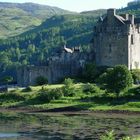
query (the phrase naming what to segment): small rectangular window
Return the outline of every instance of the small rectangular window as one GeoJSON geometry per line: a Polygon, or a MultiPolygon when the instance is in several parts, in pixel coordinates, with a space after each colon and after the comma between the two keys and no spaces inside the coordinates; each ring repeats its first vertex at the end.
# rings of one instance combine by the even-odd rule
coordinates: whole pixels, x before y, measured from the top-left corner
{"type": "Polygon", "coordinates": [[[131,44],[134,44],[134,37],[135,36],[131,35],[131,44]]]}
{"type": "Polygon", "coordinates": [[[109,53],[113,52],[112,51],[112,47],[110,43],[109,45],[109,53]]]}

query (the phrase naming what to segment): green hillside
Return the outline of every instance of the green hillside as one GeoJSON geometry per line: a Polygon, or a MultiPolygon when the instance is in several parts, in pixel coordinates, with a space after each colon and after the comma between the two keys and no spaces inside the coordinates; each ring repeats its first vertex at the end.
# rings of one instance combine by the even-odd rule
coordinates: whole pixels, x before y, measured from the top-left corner
{"type": "Polygon", "coordinates": [[[39,25],[45,20],[50,17],[56,15],[70,14],[71,12],[55,7],[46,6],[37,4],[29,3],[20,4],[16,3],[0,3],[0,38],[6,38],[21,34],[22,33],[29,30],[34,28],[39,25]]]}
{"type": "Polygon", "coordinates": [[[88,15],[95,17],[98,17],[103,15],[106,14],[107,10],[105,9],[97,9],[99,10],[86,11],[81,12],[81,14],[88,15]]]}

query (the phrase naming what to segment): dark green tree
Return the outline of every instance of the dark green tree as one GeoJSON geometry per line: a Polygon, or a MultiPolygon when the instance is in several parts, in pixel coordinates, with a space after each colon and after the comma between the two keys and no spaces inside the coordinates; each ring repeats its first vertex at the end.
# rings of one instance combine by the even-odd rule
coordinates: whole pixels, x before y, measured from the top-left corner
{"type": "Polygon", "coordinates": [[[117,95],[118,98],[120,92],[123,90],[128,88],[132,86],[133,82],[132,74],[131,73],[125,65],[118,65],[116,66],[111,70],[108,71],[106,77],[107,75],[106,79],[106,83],[107,89],[109,89],[111,91],[115,92],[117,95]]]}
{"type": "Polygon", "coordinates": [[[86,81],[91,82],[93,82],[94,81],[96,77],[98,72],[97,69],[96,65],[93,63],[87,63],[84,68],[83,73],[83,77],[86,81]]]}
{"type": "Polygon", "coordinates": [[[42,76],[38,76],[36,79],[36,85],[43,85],[48,84],[48,79],[47,78],[42,76]]]}
{"type": "Polygon", "coordinates": [[[133,79],[135,84],[139,84],[140,82],[140,69],[135,69],[131,71],[133,79]]]}
{"type": "Polygon", "coordinates": [[[7,85],[7,87],[9,83],[13,81],[13,77],[9,76],[4,76],[6,77],[2,78],[1,82],[2,80],[2,84],[3,83],[7,85]]]}

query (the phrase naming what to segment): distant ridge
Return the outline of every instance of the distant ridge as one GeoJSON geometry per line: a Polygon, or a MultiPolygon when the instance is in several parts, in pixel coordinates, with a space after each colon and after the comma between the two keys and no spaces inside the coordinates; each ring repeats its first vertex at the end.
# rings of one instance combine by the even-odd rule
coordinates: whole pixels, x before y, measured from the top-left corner
{"type": "Polygon", "coordinates": [[[100,15],[106,14],[107,10],[105,9],[97,9],[99,10],[86,11],[81,12],[81,14],[91,15],[95,17],[102,16],[100,15]]]}
{"type": "Polygon", "coordinates": [[[52,11],[56,12],[54,13],[59,12],[57,14],[61,13],[62,15],[62,13],[66,14],[67,13],[72,13],[70,11],[61,9],[61,8],[51,6],[38,4],[30,2],[24,3],[14,3],[4,2],[0,2],[0,8],[18,8],[23,10],[27,12],[31,12],[31,13],[36,11],[39,10],[45,10],[50,11],[48,10],[52,11]]]}
{"type": "Polygon", "coordinates": [[[32,3],[18,3],[0,2],[0,29],[1,35],[0,33],[0,38],[6,38],[18,35],[24,32],[34,28],[39,25],[48,18],[49,18],[55,15],[62,15],[75,13],[56,7],[53,7],[45,5],[43,5],[32,3]]]}

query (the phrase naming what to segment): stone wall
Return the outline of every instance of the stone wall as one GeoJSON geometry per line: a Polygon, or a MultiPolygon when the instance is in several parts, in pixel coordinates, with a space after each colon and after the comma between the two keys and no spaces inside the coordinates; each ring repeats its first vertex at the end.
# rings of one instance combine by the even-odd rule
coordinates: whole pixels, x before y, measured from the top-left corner
{"type": "Polygon", "coordinates": [[[17,82],[19,86],[25,87],[29,85],[35,85],[36,83],[36,78],[40,76],[45,76],[43,77],[50,78],[48,77],[49,75],[49,71],[47,66],[24,66],[26,67],[22,67],[18,68],[17,73],[17,82]]]}
{"type": "Polygon", "coordinates": [[[63,51],[61,55],[59,56],[54,56],[50,58],[49,57],[49,61],[48,66],[30,66],[22,67],[17,70],[17,82],[19,86],[22,86],[35,85],[35,81],[38,76],[43,76],[47,78],[49,83],[51,84],[54,83],[58,83],[65,79],[63,78],[74,77],[80,74],[81,74],[82,69],[86,61],[89,56],[83,53],[77,52],[70,53],[63,51]]]}
{"type": "Polygon", "coordinates": [[[87,58],[86,54],[81,53],[79,52],[75,52],[71,53],[63,51],[61,55],[58,58],[54,59],[53,60],[54,56],[49,62],[49,73],[51,78],[50,79],[50,83],[57,83],[63,80],[65,79],[63,78],[74,77],[80,74],[82,70],[83,65],[84,65],[87,58]]]}

